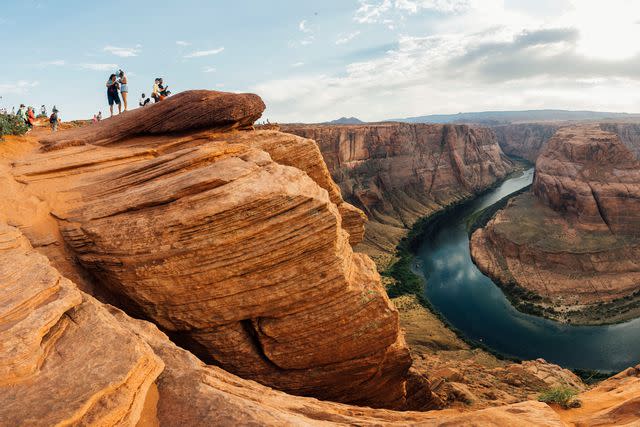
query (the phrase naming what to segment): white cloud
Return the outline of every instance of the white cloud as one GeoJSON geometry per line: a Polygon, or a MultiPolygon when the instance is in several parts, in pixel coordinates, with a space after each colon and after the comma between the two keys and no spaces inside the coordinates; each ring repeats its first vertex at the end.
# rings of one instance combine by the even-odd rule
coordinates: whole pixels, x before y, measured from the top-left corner
{"type": "Polygon", "coordinates": [[[298,62],[291,65],[291,66],[296,68],[299,67],[303,66],[306,64],[303,62],[298,62]]]}
{"type": "Polygon", "coordinates": [[[204,67],[203,70],[204,73],[212,73],[217,71],[215,67],[214,67],[206,66],[208,67],[204,67]]]}
{"type": "Polygon", "coordinates": [[[117,70],[118,69],[118,65],[116,64],[104,63],[85,63],[80,65],[81,68],[90,70],[99,71],[117,70]]]}
{"type": "Polygon", "coordinates": [[[209,56],[216,55],[224,51],[225,50],[224,46],[216,49],[208,50],[195,51],[191,53],[184,56],[185,58],[189,58],[204,57],[209,56]]]}
{"type": "Polygon", "coordinates": [[[380,3],[372,4],[365,0],[359,0],[360,6],[355,13],[354,20],[359,23],[375,23],[379,21],[388,11],[392,9],[393,5],[392,0],[384,0],[380,3]]]}
{"type": "Polygon", "coordinates": [[[12,83],[0,83],[0,94],[22,94],[28,92],[30,89],[39,85],[39,82],[37,81],[20,80],[12,83]]]}
{"type": "Polygon", "coordinates": [[[360,34],[360,31],[355,31],[347,34],[343,34],[339,36],[335,43],[337,45],[345,44],[348,43],[360,34]]]}
{"type": "Polygon", "coordinates": [[[127,47],[105,46],[103,49],[104,51],[120,57],[133,57],[137,56],[140,51],[141,44],[140,46],[139,44],[134,47],[127,47]]]}
{"type": "Polygon", "coordinates": [[[396,47],[370,60],[351,63],[329,74],[298,74],[259,83],[250,89],[265,98],[269,116],[283,122],[316,122],[328,120],[335,116],[356,114],[371,120],[378,120],[435,113],[452,113],[468,111],[553,108],[585,109],[613,111],[638,111],[640,105],[640,83],[640,55],[623,60],[612,61],[604,57],[593,59],[580,51],[581,33],[574,29],[539,26],[527,30],[494,25],[477,32],[444,33],[427,36],[401,36],[396,47]]]}
{"type": "Polygon", "coordinates": [[[56,59],[58,60],[45,61],[40,63],[41,66],[64,66],[66,63],[66,61],[61,59],[56,59]]]}
{"type": "Polygon", "coordinates": [[[298,27],[301,32],[306,33],[312,33],[312,30],[307,26],[307,22],[306,20],[302,20],[299,24],[298,27]]]}
{"type": "Polygon", "coordinates": [[[382,23],[391,29],[395,29],[394,19],[403,19],[404,14],[412,15],[424,11],[431,11],[448,14],[459,14],[474,8],[482,7],[488,1],[490,2],[494,0],[380,0],[375,1],[369,0],[359,0],[359,6],[354,15],[354,21],[364,24],[382,23]]]}
{"type": "Polygon", "coordinates": [[[192,44],[190,43],[185,41],[179,40],[177,42],[176,40],[176,45],[182,46],[187,47],[185,46],[189,46],[192,44]]]}

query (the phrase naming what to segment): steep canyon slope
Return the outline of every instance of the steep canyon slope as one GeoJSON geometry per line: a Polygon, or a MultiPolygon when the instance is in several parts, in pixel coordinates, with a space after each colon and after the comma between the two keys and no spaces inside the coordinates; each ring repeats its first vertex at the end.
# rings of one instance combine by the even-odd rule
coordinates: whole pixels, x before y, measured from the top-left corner
{"type": "Polygon", "coordinates": [[[408,229],[419,219],[481,192],[506,176],[512,170],[513,164],[502,152],[493,133],[487,128],[458,125],[437,125],[394,123],[334,126],[322,125],[283,125],[280,130],[315,140],[318,144],[333,178],[339,186],[345,199],[365,211],[369,219],[363,244],[357,248],[370,255],[380,264],[384,264],[408,229]]]}
{"type": "Polygon", "coordinates": [[[491,220],[485,229],[477,231],[472,238],[472,255],[480,268],[513,290],[524,289],[529,302],[554,318],[582,323],[596,323],[625,320],[639,315],[637,295],[640,290],[640,262],[640,163],[616,133],[609,132],[594,124],[562,128],[554,136],[538,159],[532,192],[517,197],[491,220]]]}

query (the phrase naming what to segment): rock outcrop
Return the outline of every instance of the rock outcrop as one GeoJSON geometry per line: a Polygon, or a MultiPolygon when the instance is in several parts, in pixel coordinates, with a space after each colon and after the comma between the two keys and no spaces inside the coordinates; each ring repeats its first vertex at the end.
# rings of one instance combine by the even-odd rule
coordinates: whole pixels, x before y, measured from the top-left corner
{"type": "MultiPolygon", "coordinates": [[[[347,405],[291,395],[236,376],[222,368],[255,361],[256,370],[246,375],[266,383],[281,380],[259,371],[271,356],[281,378],[299,387],[293,392],[327,396],[355,402],[391,405],[408,398],[427,408],[435,397],[420,375],[406,372],[406,348],[397,327],[397,314],[380,289],[378,275],[366,256],[352,254],[350,246],[362,232],[363,215],[343,201],[324,166],[314,163],[321,156],[312,141],[275,132],[205,130],[178,132],[167,135],[120,136],[99,147],[69,131],[47,139],[47,153],[32,152],[34,136],[0,145],[0,299],[0,425],[188,426],[193,425],[416,425],[539,426],[636,424],[640,367],[630,369],[581,396],[583,409],[565,411],[531,400],[474,411],[468,408],[425,412],[400,412],[347,405]],[[175,344],[151,322],[134,319],[119,309],[104,303],[108,301],[157,322],[173,337],[222,366],[209,365],[175,344]],[[236,323],[238,316],[224,304],[235,304],[239,313],[260,313],[236,323]],[[273,265],[273,256],[264,246],[281,256],[281,269],[273,265]],[[264,285],[277,293],[281,300],[274,301],[264,285]],[[272,303],[281,310],[276,316],[269,312],[272,303]],[[239,240],[252,250],[239,251],[239,240]],[[100,296],[101,302],[77,288],[100,296]],[[287,258],[297,249],[295,261],[287,258]]],[[[522,377],[540,387],[573,382],[575,375],[558,376],[553,366],[537,361],[506,367],[515,388],[522,377]]],[[[442,370],[435,373],[463,398],[477,391],[464,380],[476,379],[473,366],[468,371],[442,370]]],[[[129,118],[125,115],[107,122],[116,127],[129,118]]]]}
{"type": "Polygon", "coordinates": [[[513,124],[494,126],[490,127],[495,133],[499,144],[504,153],[508,155],[525,159],[531,162],[535,162],[546,146],[547,143],[561,126],[560,124],[537,123],[522,123],[518,124],[513,124]]]}
{"type": "Polygon", "coordinates": [[[471,419],[485,423],[511,424],[525,416],[529,425],[560,425],[558,416],[546,405],[534,402],[484,410],[471,415],[450,411],[425,413],[400,412],[359,408],[288,395],[237,377],[217,367],[206,365],[192,354],[176,346],[152,324],[131,318],[120,310],[101,303],[78,290],[74,283],[59,274],[44,257],[36,252],[18,229],[2,224],[0,228],[0,299],[3,303],[0,307],[0,420],[3,425],[23,425],[40,426],[63,425],[137,426],[148,425],[176,426],[215,425],[226,426],[249,425],[403,425],[413,423],[435,426],[466,422],[471,419]]]}
{"type": "Polygon", "coordinates": [[[524,289],[528,306],[553,318],[581,323],[598,323],[624,320],[640,315],[637,295],[640,290],[640,181],[640,163],[615,133],[603,131],[597,124],[560,128],[536,163],[536,172],[532,192],[517,197],[491,220],[485,229],[475,233],[472,239],[472,256],[481,269],[499,280],[510,291],[524,289]]]}
{"type": "Polygon", "coordinates": [[[384,264],[408,229],[420,218],[438,211],[449,205],[466,199],[486,189],[507,175],[512,169],[512,163],[505,157],[497,143],[494,135],[489,129],[462,125],[437,125],[394,123],[338,126],[320,125],[285,125],[280,127],[284,131],[315,140],[318,144],[333,178],[339,185],[345,199],[365,211],[369,219],[363,244],[357,248],[372,256],[380,264],[384,264]]]}
{"type": "Polygon", "coordinates": [[[113,294],[116,302],[130,313],[151,320],[203,359],[237,374],[292,393],[351,403],[398,407],[405,405],[407,373],[412,361],[398,325],[398,313],[388,299],[372,261],[365,255],[353,253],[350,244],[360,241],[365,217],[360,211],[344,202],[312,141],[273,131],[229,131],[244,126],[261,113],[263,105],[251,95],[236,95],[241,109],[229,107],[229,115],[223,100],[233,95],[197,92],[175,96],[150,107],[103,121],[92,136],[93,125],[45,137],[45,152],[16,163],[13,172],[18,180],[49,203],[67,247],[95,282],[113,294]],[[147,124],[164,114],[161,132],[147,124]],[[198,117],[198,131],[192,131],[191,116],[198,117]],[[220,102],[225,108],[222,113],[209,111],[220,102]],[[132,125],[138,120],[146,123],[143,132],[132,125]]]}
{"type": "Polygon", "coordinates": [[[147,394],[165,365],[147,344],[113,318],[101,304],[89,296],[80,292],[74,284],[51,267],[47,258],[35,252],[27,240],[16,228],[0,224],[0,395],[0,423],[7,426],[28,425],[135,425],[142,414],[147,394]]]}

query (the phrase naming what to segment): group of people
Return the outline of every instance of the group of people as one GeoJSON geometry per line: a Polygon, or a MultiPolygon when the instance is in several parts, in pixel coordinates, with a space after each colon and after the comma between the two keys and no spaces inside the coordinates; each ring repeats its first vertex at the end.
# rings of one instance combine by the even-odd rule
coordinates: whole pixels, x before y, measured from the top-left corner
{"type": "Polygon", "coordinates": [[[168,90],[168,86],[165,86],[162,78],[156,78],[154,82],[152,93],[150,98],[145,95],[145,93],[142,93],[139,103],[139,107],[144,107],[151,104],[151,98],[154,102],[159,102],[163,100],[172,93],[168,90]]]}
{"type": "MultiPolygon", "coordinates": [[[[33,106],[28,107],[21,103],[17,112],[14,106],[10,114],[15,116],[22,120],[28,128],[27,132],[31,131],[35,125],[37,118],[47,118],[47,110],[45,105],[42,105],[40,109],[40,113],[37,117],[33,106]]],[[[52,114],[48,117],[51,128],[54,132],[58,130],[58,126],[60,122],[59,111],[55,105],[53,105],[52,114]]],[[[4,114],[8,114],[5,108],[0,113],[4,114]]]]}
{"type": "Polygon", "coordinates": [[[122,113],[122,107],[119,92],[122,96],[122,101],[124,104],[124,111],[127,111],[128,107],[128,80],[124,71],[120,69],[117,74],[111,74],[106,84],[108,102],[110,109],[110,115],[113,116],[113,105],[117,104],[119,113],[122,113]]]}
{"type": "MultiPolygon", "coordinates": [[[[124,104],[124,111],[128,111],[128,80],[124,71],[121,68],[117,73],[111,74],[106,84],[107,90],[107,97],[110,110],[110,116],[113,116],[113,109],[115,103],[118,108],[118,113],[122,113],[122,104],[124,104]],[[122,102],[120,98],[122,96],[122,102]]],[[[140,108],[151,104],[151,99],[154,102],[159,102],[163,100],[172,93],[164,83],[162,78],[155,78],[151,97],[147,97],[143,92],[139,104],[140,108]]],[[[94,116],[94,121],[101,121],[101,112],[98,116],[94,116]]]]}

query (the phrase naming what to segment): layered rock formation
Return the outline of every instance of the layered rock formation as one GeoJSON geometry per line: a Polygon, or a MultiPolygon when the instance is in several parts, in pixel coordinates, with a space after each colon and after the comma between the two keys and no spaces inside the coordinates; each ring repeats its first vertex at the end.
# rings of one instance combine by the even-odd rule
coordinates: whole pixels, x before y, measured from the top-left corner
{"type": "Polygon", "coordinates": [[[437,125],[394,123],[340,126],[314,125],[287,125],[280,127],[283,131],[309,138],[317,142],[334,179],[338,184],[346,200],[365,211],[370,221],[367,225],[364,243],[358,249],[372,256],[380,265],[384,263],[406,232],[418,219],[479,193],[506,176],[512,169],[512,163],[505,157],[497,143],[494,135],[489,129],[462,125],[437,125]]]}
{"type": "MultiPolygon", "coordinates": [[[[379,288],[378,276],[367,257],[352,254],[348,241],[357,242],[362,232],[362,213],[343,202],[324,165],[315,162],[321,156],[312,141],[275,132],[203,130],[180,132],[174,126],[172,134],[142,133],[135,137],[119,132],[102,147],[93,145],[89,133],[62,133],[46,139],[48,153],[32,152],[33,140],[11,138],[0,146],[0,296],[0,421],[8,425],[400,425],[559,426],[566,422],[617,424],[637,422],[638,370],[632,369],[584,395],[585,410],[567,412],[533,401],[472,411],[397,412],[344,405],[285,394],[203,362],[175,344],[152,323],[135,319],[103,302],[107,300],[153,320],[197,351],[225,367],[257,367],[246,375],[266,383],[281,380],[261,367],[268,362],[277,366],[278,375],[299,393],[323,395],[356,402],[392,405],[408,396],[425,407],[434,399],[428,384],[415,374],[406,382],[406,349],[397,328],[397,314],[379,288]],[[78,289],[71,278],[84,290],[100,295],[102,303],[78,289]],[[249,319],[224,323],[248,313],[261,313],[249,319]],[[281,268],[274,266],[274,257],[263,246],[280,255],[281,268]],[[229,339],[215,341],[219,330],[229,339]],[[269,311],[272,304],[282,310],[274,315],[269,311]],[[252,250],[239,250],[240,242],[252,250]],[[280,296],[276,302],[268,289],[280,296]]],[[[514,374],[513,388],[522,377],[542,387],[554,384],[546,364],[533,362],[507,368],[514,374]]],[[[440,380],[464,385],[455,373],[440,371],[440,380]]],[[[129,117],[126,113],[121,119],[104,121],[116,128],[129,117]]],[[[461,374],[476,382],[473,366],[461,374]]],[[[165,100],[168,113],[181,110],[165,100]]],[[[167,113],[177,121],[189,118],[167,113]]],[[[462,398],[466,388],[456,385],[462,398]]]]}
{"type": "Polygon", "coordinates": [[[559,425],[557,416],[547,405],[531,402],[480,411],[472,416],[455,412],[413,413],[359,408],[291,396],[234,376],[216,367],[205,365],[190,353],[176,346],[152,324],[131,318],[118,309],[101,303],[78,290],[75,284],[60,275],[43,256],[34,251],[18,229],[1,224],[0,229],[0,299],[3,303],[0,307],[0,419],[3,425],[29,425],[33,426],[74,425],[123,426],[148,425],[177,426],[214,425],[226,426],[249,425],[403,425],[408,422],[429,425],[466,422],[470,419],[507,425],[526,415],[529,425],[559,425]]]}
{"type": "Polygon", "coordinates": [[[112,318],[102,305],[89,296],[80,292],[75,285],[52,268],[46,258],[34,251],[28,241],[16,228],[0,223],[0,338],[0,418],[2,425],[135,425],[142,413],[147,394],[165,365],[147,344],[112,318]]]}
{"type": "Polygon", "coordinates": [[[547,143],[555,133],[559,129],[561,125],[544,123],[522,123],[518,124],[513,124],[494,126],[490,128],[495,132],[499,145],[505,154],[525,159],[531,162],[535,162],[546,146],[547,143]]]}
{"type": "Polygon", "coordinates": [[[509,287],[521,288],[528,292],[529,304],[543,309],[550,317],[582,323],[595,323],[624,320],[639,315],[637,297],[640,285],[640,163],[615,133],[603,131],[597,124],[559,129],[536,163],[536,173],[532,191],[516,198],[490,221],[486,228],[475,233],[472,239],[472,256],[481,269],[509,287]]]}
{"type": "MultiPolygon", "coordinates": [[[[277,132],[228,131],[252,122],[265,108],[256,96],[197,92],[183,94],[148,108],[113,118],[96,125],[43,137],[46,152],[16,163],[13,172],[18,180],[49,203],[67,247],[97,284],[111,292],[120,306],[159,325],[202,358],[240,375],[292,393],[361,404],[401,407],[405,404],[407,372],[412,361],[398,325],[398,313],[386,296],[373,262],[364,255],[353,253],[349,242],[357,243],[363,234],[364,214],[344,202],[312,141],[277,132]],[[229,96],[236,97],[240,109],[223,102],[229,96]],[[158,120],[162,132],[150,125],[158,120]],[[196,122],[199,131],[190,131],[196,122]]],[[[422,381],[426,395],[429,383],[422,381]]]]}

